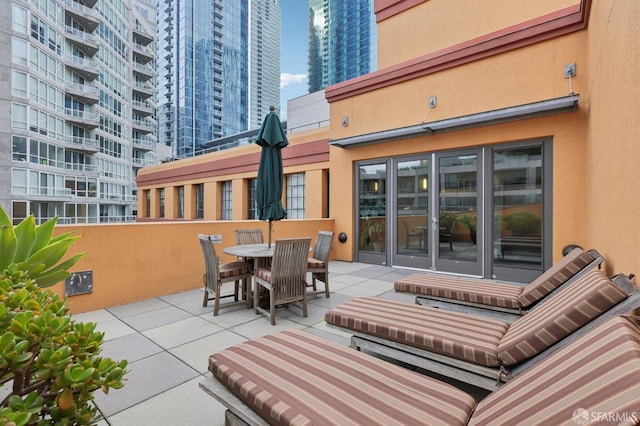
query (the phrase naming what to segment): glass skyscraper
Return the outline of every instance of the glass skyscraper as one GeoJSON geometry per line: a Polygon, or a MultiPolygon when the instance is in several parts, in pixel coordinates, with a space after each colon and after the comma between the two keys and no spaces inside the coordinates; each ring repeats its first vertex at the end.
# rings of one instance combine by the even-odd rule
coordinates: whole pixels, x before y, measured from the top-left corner
{"type": "Polygon", "coordinates": [[[316,92],[328,86],[375,71],[377,67],[377,29],[374,10],[374,0],[309,0],[309,45],[308,58],[309,73],[308,78],[309,92],[316,92]]]}
{"type": "Polygon", "coordinates": [[[173,147],[173,156],[178,158],[194,155],[210,141],[260,126],[262,118],[268,111],[269,105],[279,105],[280,59],[280,9],[278,0],[162,0],[158,9],[158,130],[160,142],[173,147]]]}
{"type": "Polygon", "coordinates": [[[135,220],[137,205],[136,173],[139,168],[156,161],[155,78],[155,24],[156,10],[154,2],[126,0],[88,0],[78,1],[36,0],[27,2],[19,0],[0,0],[0,7],[4,17],[0,31],[0,66],[10,79],[0,86],[0,101],[3,113],[0,118],[0,203],[16,223],[32,213],[38,223],[59,216],[58,223],[122,222],[135,220]]]}

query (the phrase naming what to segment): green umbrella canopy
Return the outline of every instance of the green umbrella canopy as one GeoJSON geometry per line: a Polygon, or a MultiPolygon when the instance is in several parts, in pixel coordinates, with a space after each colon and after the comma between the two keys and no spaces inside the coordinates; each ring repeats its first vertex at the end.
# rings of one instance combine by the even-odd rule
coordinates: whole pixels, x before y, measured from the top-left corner
{"type": "Polygon", "coordinates": [[[265,117],[255,143],[262,147],[256,186],[256,200],[259,219],[272,221],[286,218],[287,213],[281,202],[283,187],[283,169],[281,149],[288,145],[288,141],[278,116],[275,112],[275,108],[271,106],[270,113],[265,117]]]}

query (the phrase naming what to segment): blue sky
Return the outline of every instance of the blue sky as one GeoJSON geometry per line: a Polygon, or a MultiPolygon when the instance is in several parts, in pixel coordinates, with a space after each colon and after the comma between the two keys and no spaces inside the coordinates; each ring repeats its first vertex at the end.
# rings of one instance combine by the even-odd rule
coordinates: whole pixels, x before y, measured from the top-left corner
{"type": "Polygon", "coordinates": [[[280,115],[282,119],[286,119],[286,112],[287,100],[307,94],[308,86],[307,73],[308,29],[308,0],[280,0],[281,16],[281,107],[280,115]]]}

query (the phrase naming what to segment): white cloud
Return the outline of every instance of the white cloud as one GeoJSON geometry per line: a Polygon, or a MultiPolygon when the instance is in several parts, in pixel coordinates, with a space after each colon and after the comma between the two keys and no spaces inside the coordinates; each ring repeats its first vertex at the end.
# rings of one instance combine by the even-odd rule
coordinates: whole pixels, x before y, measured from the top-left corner
{"type": "Polygon", "coordinates": [[[283,88],[291,84],[301,83],[305,81],[307,79],[307,75],[305,74],[297,74],[281,73],[280,88],[283,88]]]}

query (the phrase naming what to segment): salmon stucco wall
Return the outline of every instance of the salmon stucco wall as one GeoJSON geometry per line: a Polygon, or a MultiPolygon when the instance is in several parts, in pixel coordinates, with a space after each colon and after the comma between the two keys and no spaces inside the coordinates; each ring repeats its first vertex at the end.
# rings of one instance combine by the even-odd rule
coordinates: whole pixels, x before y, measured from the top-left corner
{"type": "MultiPolygon", "coordinates": [[[[220,235],[222,243],[215,246],[216,252],[223,262],[232,261],[236,258],[223,253],[223,248],[235,244],[235,229],[262,229],[265,241],[268,237],[268,222],[258,221],[192,221],[188,222],[171,222],[93,225],[58,225],[55,230],[55,234],[72,231],[80,237],[69,251],[68,256],[85,252],[85,256],[72,268],[72,272],[93,271],[93,293],[71,296],[67,299],[72,312],[78,313],[111,307],[184,291],[203,288],[204,261],[197,237],[198,233],[220,235]]],[[[329,219],[312,220],[285,220],[272,223],[272,241],[280,238],[311,237],[313,246],[318,230],[332,230],[333,222],[329,219]]],[[[64,283],[60,283],[52,288],[59,294],[64,294],[64,283]]]]}
{"type": "Polygon", "coordinates": [[[584,208],[588,212],[587,223],[590,244],[596,246],[607,257],[608,273],[640,273],[640,258],[638,251],[640,239],[640,181],[638,174],[640,159],[640,92],[637,84],[640,80],[640,50],[636,47],[640,36],[640,8],[638,2],[627,0],[598,0],[593,2],[590,17],[587,42],[589,55],[584,71],[586,75],[582,90],[589,96],[587,134],[587,161],[588,179],[585,186],[588,196],[584,208]]]}

